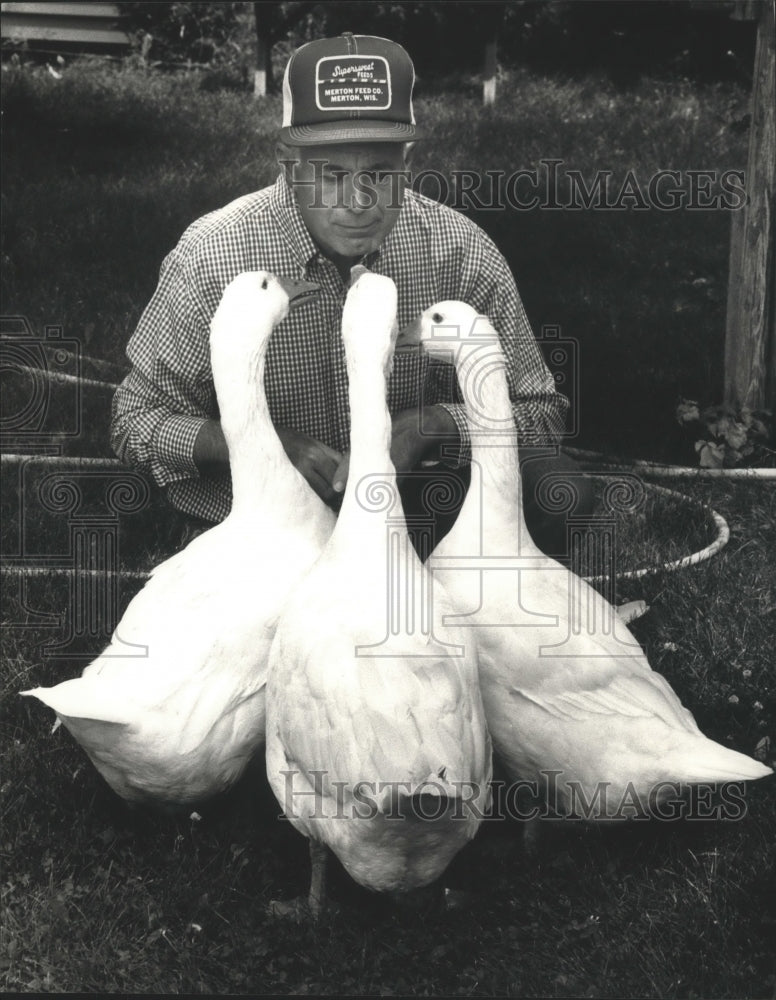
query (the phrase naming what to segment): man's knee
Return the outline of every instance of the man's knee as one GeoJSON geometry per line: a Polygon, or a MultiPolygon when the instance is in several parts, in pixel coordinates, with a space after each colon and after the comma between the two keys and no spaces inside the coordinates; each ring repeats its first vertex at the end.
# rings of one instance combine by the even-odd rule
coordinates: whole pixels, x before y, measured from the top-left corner
{"type": "Polygon", "coordinates": [[[437,467],[416,470],[398,477],[398,482],[409,535],[420,557],[425,559],[454,525],[466,496],[470,482],[470,470],[468,466],[452,469],[437,467]]]}
{"type": "Polygon", "coordinates": [[[563,453],[554,454],[545,449],[521,449],[521,472],[524,514],[527,527],[536,545],[546,554],[561,558],[568,557],[568,542],[567,521],[570,516],[578,517],[591,514],[595,503],[595,495],[591,479],[583,473],[578,463],[563,453]]]}
{"type": "MultiPolygon", "coordinates": [[[[590,478],[584,475],[578,464],[568,456],[546,449],[524,449],[520,451],[523,507],[526,524],[535,543],[546,554],[562,559],[568,556],[567,520],[570,515],[581,516],[592,513],[594,502],[594,492],[590,478]]],[[[410,535],[419,553],[424,559],[455,523],[469,485],[470,471],[468,466],[454,470],[436,468],[417,472],[400,477],[399,484],[410,535]]]]}

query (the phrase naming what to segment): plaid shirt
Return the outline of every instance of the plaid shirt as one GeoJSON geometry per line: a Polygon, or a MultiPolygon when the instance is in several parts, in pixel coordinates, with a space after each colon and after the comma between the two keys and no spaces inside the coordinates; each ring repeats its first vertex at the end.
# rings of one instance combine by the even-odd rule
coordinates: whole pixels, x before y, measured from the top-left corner
{"type": "MultiPolygon", "coordinates": [[[[132,369],[113,397],[112,448],[124,462],[149,472],[178,509],[214,522],[225,518],[231,506],[230,475],[202,477],[193,461],[194,442],[204,421],[219,416],[209,356],[209,324],[227,284],[242,271],[264,269],[282,276],[318,282],[322,289],[315,301],[289,313],[269,343],[265,375],[269,411],[275,425],[295,428],[342,452],[348,449],[350,419],[341,325],[342,308],[347,291],[334,264],[321,255],[301,220],[289,187],[282,174],[274,185],[241,198],[193,223],[162,264],[159,284],[126,350],[132,369]]],[[[398,287],[398,323],[401,328],[438,300],[461,299],[489,318],[500,335],[505,353],[515,420],[523,442],[531,444],[554,442],[562,434],[568,401],[558,393],[533,336],[508,265],[487,235],[465,216],[409,190],[398,219],[381,247],[363,260],[371,270],[391,277],[398,287]]],[[[387,399],[392,413],[419,405],[443,404],[454,418],[462,441],[459,453],[445,461],[454,466],[469,461],[469,433],[453,366],[410,353],[396,356],[387,399]]]]}

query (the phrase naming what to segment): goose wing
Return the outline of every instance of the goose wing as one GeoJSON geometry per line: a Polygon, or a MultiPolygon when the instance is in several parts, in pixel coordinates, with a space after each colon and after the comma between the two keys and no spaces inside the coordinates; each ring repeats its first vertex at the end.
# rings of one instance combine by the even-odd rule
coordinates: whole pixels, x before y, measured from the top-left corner
{"type": "MultiPolygon", "coordinates": [[[[484,775],[488,751],[477,738],[485,726],[476,716],[479,700],[471,698],[453,658],[432,655],[405,660],[395,657],[353,656],[353,643],[336,637],[296,655],[293,670],[284,671],[282,698],[277,700],[278,726],[287,761],[307,771],[319,767],[331,781],[342,781],[351,788],[358,782],[368,782],[372,787],[400,781],[409,792],[423,782],[432,780],[453,787],[455,783],[484,775]]],[[[281,648],[278,655],[289,654],[281,648]]]]}
{"type": "Polygon", "coordinates": [[[510,696],[527,700],[558,719],[589,720],[599,716],[599,724],[606,725],[605,716],[616,716],[629,719],[650,718],[659,720],[671,729],[694,734],[699,731],[691,713],[683,706],[675,693],[663,676],[653,671],[633,673],[625,660],[625,665],[611,664],[595,664],[592,669],[580,671],[578,663],[573,663],[557,671],[554,665],[544,684],[534,685],[521,684],[518,675],[509,687],[510,696]],[[582,684],[580,674],[586,675],[582,684]]]}
{"type": "Polygon", "coordinates": [[[220,530],[224,525],[218,525],[195,539],[183,550],[154,568],[147,582],[129,603],[114,632],[112,642],[118,644],[146,644],[185,627],[186,619],[195,622],[208,613],[207,605],[223,591],[224,582],[220,567],[230,564],[233,573],[239,571],[239,551],[230,541],[231,535],[220,530]]]}

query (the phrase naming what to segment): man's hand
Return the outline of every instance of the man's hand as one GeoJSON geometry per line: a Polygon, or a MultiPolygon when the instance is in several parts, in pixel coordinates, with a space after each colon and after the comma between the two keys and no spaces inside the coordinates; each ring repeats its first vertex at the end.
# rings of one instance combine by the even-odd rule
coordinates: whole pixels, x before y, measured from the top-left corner
{"type": "Polygon", "coordinates": [[[439,459],[442,444],[454,444],[458,442],[458,434],[454,418],[442,406],[429,406],[422,409],[410,409],[402,411],[392,417],[391,459],[399,475],[417,468],[423,460],[439,459]]]}
{"type": "MultiPolygon", "coordinates": [[[[439,458],[441,444],[455,445],[459,440],[455,421],[444,407],[436,405],[419,410],[414,408],[396,413],[392,419],[391,459],[399,475],[417,468],[424,459],[439,458]]],[[[343,455],[322,442],[294,429],[281,427],[275,429],[290,460],[324,502],[335,510],[339,508],[347,479],[350,455],[343,455]]],[[[212,474],[228,467],[228,452],[219,421],[207,421],[195,442],[194,460],[202,474],[212,474]]]]}
{"type": "MultiPolygon", "coordinates": [[[[341,502],[341,493],[332,488],[333,477],[343,457],[340,453],[308,435],[289,428],[275,428],[279,438],[290,460],[324,502],[337,509],[341,502]]],[[[193,459],[202,475],[214,475],[229,468],[228,451],[220,423],[210,419],[203,426],[195,442],[193,459]]]]}
{"type": "Polygon", "coordinates": [[[337,470],[343,459],[342,454],[316,439],[290,428],[277,428],[277,433],[290,460],[324,502],[336,509],[340,506],[341,492],[334,489],[333,484],[337,470]]]}
{"type": "MultiPolygon", "coordinates": [[[[424,459],[438,459],[442,444],[455,445],[460,440],[454,418],[442,406],[429,406],[420,411],[414,408],[402,411],[392,417],[391,459],[399,475],[417,468],[424,459]],[[422,416],[419,423],[419,416],[422,411],[422,416]]],[[[349,468],[349,455],[345,454],[333,475],[332,481],[334,490],[340,492],[344,490],[349,468]]]]}

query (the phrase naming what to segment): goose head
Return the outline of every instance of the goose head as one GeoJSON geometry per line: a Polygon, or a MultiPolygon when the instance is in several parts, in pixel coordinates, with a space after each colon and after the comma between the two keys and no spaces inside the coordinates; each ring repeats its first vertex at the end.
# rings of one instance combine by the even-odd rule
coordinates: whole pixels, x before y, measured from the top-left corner
{"type": "Polygon", "coordinates": [[[397,310],[397,290],[393,281],[388,277],[371,272],[360,265],[351,269],[351,285],[346,298],[342,318],[342,336],[349,368],[370,368],[376,365],[376,354],[381,358],[383,370],[389,374],[397,330],[396,318],[397,310]]]}
{"type": "Polygon", "coordinates": [[[224,353],[233,358],[239,356],[250,358],[262,350],[275,326],[282,322],[290,310],[298,307],[316,296],[320,287],[314,283],[279,277],[266,271],[248,271],[237,275],[227,286],[211,322],[210,335],[211,350],[214,356],[224,353]]]}
{"type": "Polygon", "coordinates": [[[475,349],[493,342],[497,336],[486,317],[479,314],[473,307],[461,301],[448,300],[437,303],[426,310],[399,333],[396,340],[396,353],[408,353],[421,349],[432,357],[448,362],[455,361],[461,348],[475,349]]]}

